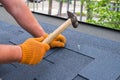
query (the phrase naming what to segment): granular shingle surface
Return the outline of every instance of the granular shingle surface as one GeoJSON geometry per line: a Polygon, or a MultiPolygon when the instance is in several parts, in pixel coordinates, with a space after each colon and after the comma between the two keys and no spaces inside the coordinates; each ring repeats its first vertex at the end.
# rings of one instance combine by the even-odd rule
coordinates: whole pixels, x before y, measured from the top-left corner
{"type": "MultiPolygon", "coordinates": [[[[40,64],[32,66],[28,65],[18,64],[20,63],[4,64],[0,64],[0,79],[5,80],[120,80],[120,42],[117,42],[101,38],[87,34],[68,29],[61,33],[66,36],[67,40],[67,42],[65,48],[55,48],[48,51],[44,58],[40,63],[40,64]]],[[[14,45],[23,43],[25,40],[32,37],[29,33],[24,30],[19,26],[12,25],[4,22],[0,21],[0,44],[12,44],[14,45]]],[[[57,27],[57,26],[51,24],[40,22],[40,23],[48,34],[54,31],[57,27]]]]}

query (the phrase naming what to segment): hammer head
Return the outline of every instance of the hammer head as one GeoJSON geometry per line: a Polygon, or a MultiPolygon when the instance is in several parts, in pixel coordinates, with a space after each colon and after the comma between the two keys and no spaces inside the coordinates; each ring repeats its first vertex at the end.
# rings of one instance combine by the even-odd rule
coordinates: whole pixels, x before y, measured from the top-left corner
{"type": "Polygon", "coordinates": [[[76,16],[72,13],[68,11],[67,10],[68,18],[72,19],[71,20],[72,24],[74,28],[77,28],[78,26],[78,21],[76,16]]]}

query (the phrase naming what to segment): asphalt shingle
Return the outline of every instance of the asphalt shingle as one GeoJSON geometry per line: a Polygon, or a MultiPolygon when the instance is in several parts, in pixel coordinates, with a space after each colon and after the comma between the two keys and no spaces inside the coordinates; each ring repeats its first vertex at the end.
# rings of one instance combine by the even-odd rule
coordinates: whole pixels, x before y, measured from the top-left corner
{"type": "MultiPolygon", "coordinates": [[[[58,48],[52,49],[49,51],[47,53],[44,58],[41,62],[40,64],[33,66],[27,66],[22,64],[14,63],[14,65],[9,66],[2,66],[2,64],[0,65],[0,78],[1,77],[5,80],[30,80],[35,80],[33,79],[40,80],[119,80],[120,72],[120,47],[120,42],[117,42],[105,39],[90,35],[78,32],[73,30],[67,29],[62,34],[66,36],[67,40],[67,44],[66,44],[65,48],[58,48]],[[6,70],[1,70],[2,69],[4,69],[6,70]],[[10,67],[10,71],[9,69],[10,67]]],[[[0,43],[13,44],[19,44],[23,42],[27,39],[33,36],[30,35],[30,34],[21,28],[17,26],[11,25],[0,21],[0,28],[1,26],[0,33],[0,43]]],[[[46,23],[44,23],[40,22],[43,27],[47,33],[50,33],[54,31],[57,27],[57,26],[46,23]]]]}
{"type": "Polygon", "coordinates": [[[13,70],[17,67],[15,67],[11,64],[2,64],[4,65],[0,65],[0,78],[6,75],[7,73],[8,75],[11,71],[15,71],[13,70]]]}
{"type": "Polygon", "coordinates": [[[0,30],[0,44],[11,44],[9,41],[10,39],[16,37],[14,35],[9,33],[5,31],[0,30]]]}
{"type": "Polygon", "coordinates": [[[53,67],[54,74],[53,72],[53,78],[50,79],[54,80],[55,80],[55,79],[54,79],[56,75],[57,76],[59,77],[56,77],[56,79],[57,80],[72,80],[77,73],[91,62],[93,59],[89,57],[83,55],[75,52],[73,51],[71,51],[67,49],[61,49],[57,51],[52,54],[45,59],[49,60],[54,63],[54,65],[51,69],[50,67],[50,71],[53,67]],[[58,75],[62,75],[60,76],[58,75]],[[59,78],[60,77],[62,78],[59,78]]]}
{"type": "Polygon", "coordinates": [[[8,32],[10,34],[12,34],[18,36],[18,35],[23,33],[27,31],[23,30],[20,26],[11,25],[4,22],[0,21],[0,30],[2,30],[8,32]]]}
{"type": "Polygon", "coordinates": [[[19,67],[15,69],[11,72],[10,73],[5,75],[6,76],[1,77],[2,80],[33,80],[35,76],[33,73],[30,73],[31,69],[31,68],[26,66],[23,66],[19,67]]]}
{"type": "Polygon", "coordinates": [[[14,44],[21,44],[22,43],[29,38],[33,38],[31,37],[33,36],[28,33],[25,32],[20,35],[16,36],[15,37],[10,39],[9,41],[14,44]],[[16,38],[17,38],[17,39],[16,40],[16,38]]]}
{"type": "Polygon", "coordinates": [[[85,78],[79,75],[78,75],[72,80],[89,80],[85,78]]]}
{"type": "Polygon", "coordinates": [[[98,57],[100,58],[97,58],[86,67],[79,72],[79,74],[85,77],[86,77],[91,80],[101,80],[99,79],[104,80],[116,80],[120,74],[120,55],[116,54],[103,54],[105,55],[98,57]]]}

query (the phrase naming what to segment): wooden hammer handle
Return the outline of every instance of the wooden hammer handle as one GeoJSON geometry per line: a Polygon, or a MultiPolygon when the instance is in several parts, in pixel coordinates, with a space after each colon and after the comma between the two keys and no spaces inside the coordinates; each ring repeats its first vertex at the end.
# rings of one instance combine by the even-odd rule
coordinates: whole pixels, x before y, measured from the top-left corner
{"type": "Polygon", "coordinates": [[[48,44],[56,37],[62,32],[69,26],[71,25],[71,19],[69,19],[66,21],[53,32],[50,34],[49,35],[42,43],[48,43],[48,44]]]}

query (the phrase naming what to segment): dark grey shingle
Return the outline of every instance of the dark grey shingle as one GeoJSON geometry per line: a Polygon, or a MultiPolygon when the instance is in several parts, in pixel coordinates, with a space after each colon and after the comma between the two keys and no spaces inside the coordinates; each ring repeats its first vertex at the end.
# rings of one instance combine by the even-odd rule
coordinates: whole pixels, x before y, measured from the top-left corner
{"type": "Polygon", "coordinates": [[[22,66],[20,67],[19,67],[15,69],[11,72],[10,73],[5,75],[6,76],[0,77],[4,80],[33,80],[36,75],[32,73],[32,71],[31,67],[26,66],[22,66]]]}
{"type": "Polygon", "coordinates": [[[116,80],[120,74],[120,56],[117,54],[109,54],[109,55],[104,53],[104,55],[103,55],[98,58],[97,58],[87,66],[79,72],[79,74],[91,80],[116,80]]]}
{"type": "Polygon", "coordinates": [[[15,37],[10,39],[9,41],[14,44],[21,44],[22,43],[29,38],[33,38],[31,37],[33,36],[28,33],[25,32],[20,35],[16,36],[15,37]]]}
{"type": "Polygon", "coordinates": [[[18,36],[18,35],[24,33],[22,32],[27,32],[24,30],[19,26],[11,25],[7,23],[0,21],[0,30],[8,32],[10,34],[12,34],[18,36]]]}
{"type": "Polygon", "coordinates": [[[8,74],[16,69],[15,68],[13,65],[9,64],[0,64],[0,78],[6,75],[7,74],[8,74]]]}
{"type": "Polygon", "coordinates": [[[3,31],[1,29],[0,34],[0,44],[11,44],[9,41],[10,39],[16,37],[12,34],[8,33],[9,32],[3,31]]]}
{"type": "Polygon", "coordinates": [[[89,80],[87,79],[82,76],[78,75],[73,79],[71,80],[89,80]]]}
{"type": "MultiPolygon", "coordinates": [[[[3,79],[8,80],[31,80],[35,79],[42,80],[70,80],[74,79],[77,74],[89,79],[94,80],[113,80],[117,79],[120,75],[120,42],[117,42],[101,38],[90,35],[67,29],[61,34],[64,34],[66,36],[67,40],[67,44],[66,44],[65,48],[59,49],[53,49],[48,52],[45,57],[44,60],[41,61],[41,63],[35,66],[27,66],[16,64],[15,64],[17,68],[15,71],[12,71],[8,74],[3,77],[3,79]]],[[[15,28],[18,26],[12,26],[3,22],[0,22],[0,25],[8,27],[8,29],[7,29],[4,27],[0,29],[0,34],[1,40],[0,38],[1,43],[7,43],[11,42],[15,44],[19,44],[23,42],[27,39],[33,36],[30,35],[30,34],[23,30],[22,32],[21,29],[22,28],[15,28]],[[18,32],[17,36],[13,34],[17,33],[18,32]],[[9,26],[11,26],[11,28],[9,31],[9,26]]],[[[41,24],[47,33],[50,33],[54,31],[54,30],[58,27],[47,23],[42,23],[41,21],[41,24]]],[[[80,79],[82,78],[78,76],[76,79],[80,79]]],[[[8,72],[6,71],[5,71],[6,73],[8,72]]]]}
{"type": "Polygon", "coordinates": [[[52,80],[72,80],[75,75],[88,64],[93,60],[92,58],[85,56],[81,54],[79,54],[75,52],[65,49],[59,49],[59,50],[55,52],[46,58],[48,60],[49,60],[54,63],[53,66],[51,66],[50,70],[46,70],[49,72],[46,74],[52,73],[52,75],[50,76],[52,80]]]}

